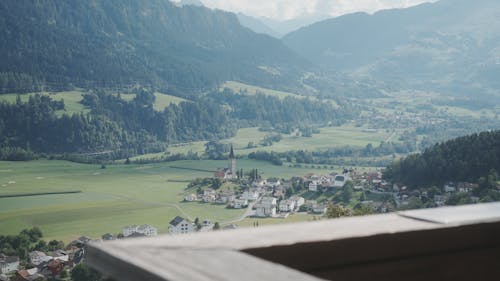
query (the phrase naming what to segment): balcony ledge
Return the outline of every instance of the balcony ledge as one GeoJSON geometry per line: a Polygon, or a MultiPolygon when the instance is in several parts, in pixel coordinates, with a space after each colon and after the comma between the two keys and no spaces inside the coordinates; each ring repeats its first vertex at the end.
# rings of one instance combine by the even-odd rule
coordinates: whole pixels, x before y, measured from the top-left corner
{"type": "Polygon", "coordinates": [[[500,202],[474,205],[418,210],[388,214],[345,218],[275,226],[183,235],[133,239],[101,243],[92,243],[87,246],[87,260],[90,266],[117,280],[243,280],[352,280],[497,280],[500,275],[500,209],[500,202]]]}

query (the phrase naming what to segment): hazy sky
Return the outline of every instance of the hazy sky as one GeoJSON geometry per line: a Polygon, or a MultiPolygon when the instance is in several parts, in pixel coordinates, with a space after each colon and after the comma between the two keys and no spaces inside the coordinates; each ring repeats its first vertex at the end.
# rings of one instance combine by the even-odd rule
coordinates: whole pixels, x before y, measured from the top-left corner
{"type": "Polygon", "coordinates": [[[257,17],[268,17],[277,20],[286,20],[313,14],[327,14],[331,16],[338,16],[343,14],[361,11],[372,13],[378,10],[392,8],[399,8],[406,7],[426,2],[434,2],[437,0],[201,0],[206,6],[234,12],[240,12],[257,17]]]}

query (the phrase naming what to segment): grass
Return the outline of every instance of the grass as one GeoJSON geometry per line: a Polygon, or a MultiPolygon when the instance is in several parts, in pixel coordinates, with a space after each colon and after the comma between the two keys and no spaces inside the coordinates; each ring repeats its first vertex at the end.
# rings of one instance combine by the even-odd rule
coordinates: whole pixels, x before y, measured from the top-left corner
{"type": "MultiPolygon", "coordinates": [[[[156,98],[154,106],[153,106],[156,111],[162,111],[167,107],[172,104],[178,104],[182,102],[188,101],[188,100],[178,97],[170,95],[157,92],[154,93],[154,94],[156,98]]],[[[121,98],[127,101],[130,101],[134,99],[136,95],[134,94],[120,94],[121,98]]]]}
{"type": "MultiPolygon", "coordinates": [[[[240,129],[235,137],[221,141],[222,143],[234,144],[235,153],[241,156],[245,156],[252,152],[259,151],[265,151],[284,152],[294,150],[306,150],[310,151],[323,150],[330,148],[338,148],[348,146],[364,147],[370,143],[375,147],[379,145],[382,141],[386,141],[393,133],[385,130],[371,131],[367,131],[362,127],[356,127],[349,124],[337,127],[328,127],[320,128],[320,134],[314,134],[311,138],[303,137],[298,137],[294,134],[287,135],[283,134],[280,142],[274,143],[270,146],[260,146],[259,144],[269,132],[260,132],[257,127],[240,129]],[[249,149],[247,148],[248,142],[253,142],[257,147],[249,149]]],[[[192,142],[169,147],[168,151],[173,154],[179,153],[196,152],[202,154],[205,148],[204,145],[207,142],[192,142]]],[[[158,153],[139,156],[132,159],[151,158],[163,155],[165,153],[158,153]]],[[[392,137],[392,141],[397,140],[397,135],[392,137]]]]}
{"type": "MultiPolygon", "coordinates": [[[[91,110],[80,103],[83,98],[82,95],[85,92],[79,91],[66,91],[64,92],[60,92],[54,93],[50,92],[32,93],[20,94],[21,99],[23,102],[27,102],[30,96],[37,94],[48,95],[54,100],[59,100],[63,99],[65,103],[65,110],[61,110],[56,113],[60,116],[65,113],[71,115],[75,113],[87,113],[91,110]]],[[[182,102],[188,100],[174,96],[156,92],[155,94],[156,100],[154,105],[154,109],[158,111],[162,111],[171,104],[178,104],[182,102]]],[[[0,102],[5,101],[11,103],[15,103],[18,94],[4,94],[0,96],[0,102]]],[[[132,100],[135,96],[135,94],[121,94],[121,98],[128,101],[132,100]]]]}
{"type": "Polygon", "coordinates": [[[296,94],[280,91],[269,89],[251,85],[245,84],[239,82],[231,81],[226,81],[221,87],[221,89],[228,88],[237,93],[241,91],[245,91],[248,93],[246,94],[254,95],[258,93],[262,93],[263,94],[277,97],[281,99],[283,99],[290,96],[293,97],[304,97],[296,94]]]}
{"type": "MultiPolygon", "coordinates": [[[[82,92],[76,91],[65,91],[67,92],[48,93],[50,92],[32,93],[22,94],[18,96],[20,96],[23,102],[27,102],[30,96],[37,94],[48,95],[54,100],[59,100],[63,99],[65,104],[65,110],[57,111],[58,115],[67,114],[79,113],[81,112],[85,113],[89,112],[89,109],[79,103],[82,99],[82,92]]],[[[11,103],[15,103],[18,94],[4,94],[0,96],[0,101],[5,101],[11,103]]]]}
{"type": "MultiPolygon", "coordinates": [[[[161,233],[166,233],[169,220],[178,215],[193,219],[197,217],[223,223],[238,219],[245,211],[227,209],[222,205],[182,202],[187,181],[199,177],[208,177],[214,174],[201,170],[214,170],[218,167],[226,167],[226,161],[181,161],[149,165],[108,165],[106,169],[100,169],[100,165],[90,165],[59,161],[40,160],[29,162],[0,162],[0,195],[25,193],[54,192],[80,189],[81,193],[8,198],[0,198],[0,235],[15,234],[24,228],[40,226],[47,240],[56,239],[68,242],[82,235],[98,238],[105,233],[119,233],[122,227],[132,224],[150,224],[158,228],[161,233]]],[[[253,160],[238,160],[238,167],[247,170],[258,168],[265,177],[282,177],[287,178],[312,172],[325,173],[330,170],[290,168],[253,160]]],[[[295,215],[288,219],[279,221],[290,222],[295,221],[295,215]]]]}

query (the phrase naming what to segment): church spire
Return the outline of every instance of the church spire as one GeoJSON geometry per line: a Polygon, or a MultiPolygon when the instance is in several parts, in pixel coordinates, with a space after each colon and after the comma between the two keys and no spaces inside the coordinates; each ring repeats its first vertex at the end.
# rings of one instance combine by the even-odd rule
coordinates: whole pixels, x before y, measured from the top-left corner
{"type": "Polygon", "coordinates": [[[234,159],[235,158],[233,149],[233,145],[231,145],[230,154],[229,155],[229,159],[234,159]]]}

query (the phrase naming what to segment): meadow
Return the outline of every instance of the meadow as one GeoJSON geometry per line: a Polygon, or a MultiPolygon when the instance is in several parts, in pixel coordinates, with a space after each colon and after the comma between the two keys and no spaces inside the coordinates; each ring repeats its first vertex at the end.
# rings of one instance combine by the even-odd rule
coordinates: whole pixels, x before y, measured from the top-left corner
{"type": "MultiPolygon", "coordinates": [[[[386,141],[391,137],[397,141],[397,137],[392,136],[392,132],[388,132],[385,130],[367,130],[363,127],[356,127],[350,123],[345,125],[336,127],[324,127],[319,129],[321,133],[315,134],[311,137],[304,137],[298,136],[294,133],[290,134],[282,134],[282,141],[276,142],[269,146],[263,146],[258,144],[270,133],[259,131],[257,127],[239,129],[236,135],[232,138],[220,141],[220,142],[233,145],[236,155],[245,156],[252,152],[259,151],[265,151],[284,152],[294,150],[306,150],[310,151],[323,150],[330,148],[339,148],[349,146],[364,147],[370,143],[374,146],[378,146],[381,142],[386,141]],[[258,147],[248,148],[250,142],[258,147]]],[[[205,142],[194,142],[192,143],[179,144],[168,147],[168,150],[171,154],[193,152],[203,153],[205,149],[205,142]]],[[[162,155],[163,153],[138,156],[133,159],[144,158],[149,158],[162,155]]]]}
{"type": "MultiPolygon", "coordinates": [[[[91,165],[60,161],[39,160],[28,162],[0,162],[0,195],[78,190],[82,193],[4,198],[0,198],[0,235],[15,234],[26,227],[37,226],[41,227],[46,239],[56,239],[68,242],[82,235],[98,238],[105,233],[119,233],[124,226],[134,224],[150,224],[158,228],[161,234],[167,232],[169,221],[178,215],[192,219],[197,217],[219,222],[223,225],[240,219],[245,210],[232,210],[220,205],[182,202],[188,182],[181,182],[199,177],[210,177],[217,168],[226,166],[226,161],[183,161],[146,165],[108,165],[106,169],[101,169],[101,165],[91,165]]],[[[321,173],[331,172],[330,170],[290,168],[282,166],[274,166],[265,162],[250,160],[238,160],[238,167],[247,170],[257,168],[262,172],[264,177],[282,177],[287,178],[312,172],[321,173]]],[[[298,220],[310,220],[309,216],[296,216],[274,222],[292,222],[298,220]]],[[[248,225],[243,220],[242,225],[248,225]]]]}
{"type": "MultiPolygon", "coordinates": [[[[58,115],[78,113],[87,113],[91,110],[80,103],[83,98],[82,95],[85,92],[76,90],[74,91],[57,92],[55,93],[51,92],[29,93],[24,94],[20,94],[21,101],[26,102],[28,101],[29,97],[38,94],[50,96],[54,100],[59,100],[63,99],[65,104],[65,110],[57,111],[58,115]]],[[[163,93],[155,92],[154,94],[156,98],[154,105],[154,109],[158,111],[162,111],[171,104],[178,104],[186,100],[185,99],[163,93]]],[[[14,103],[16,101],[18,94],[2,94],[0,97],[0,102],[5,101],[10,103],[14,103]]],[[[128,101],[132,100],[135,96],[135,94],[121,94],[121,98],[128,101]]]]}

